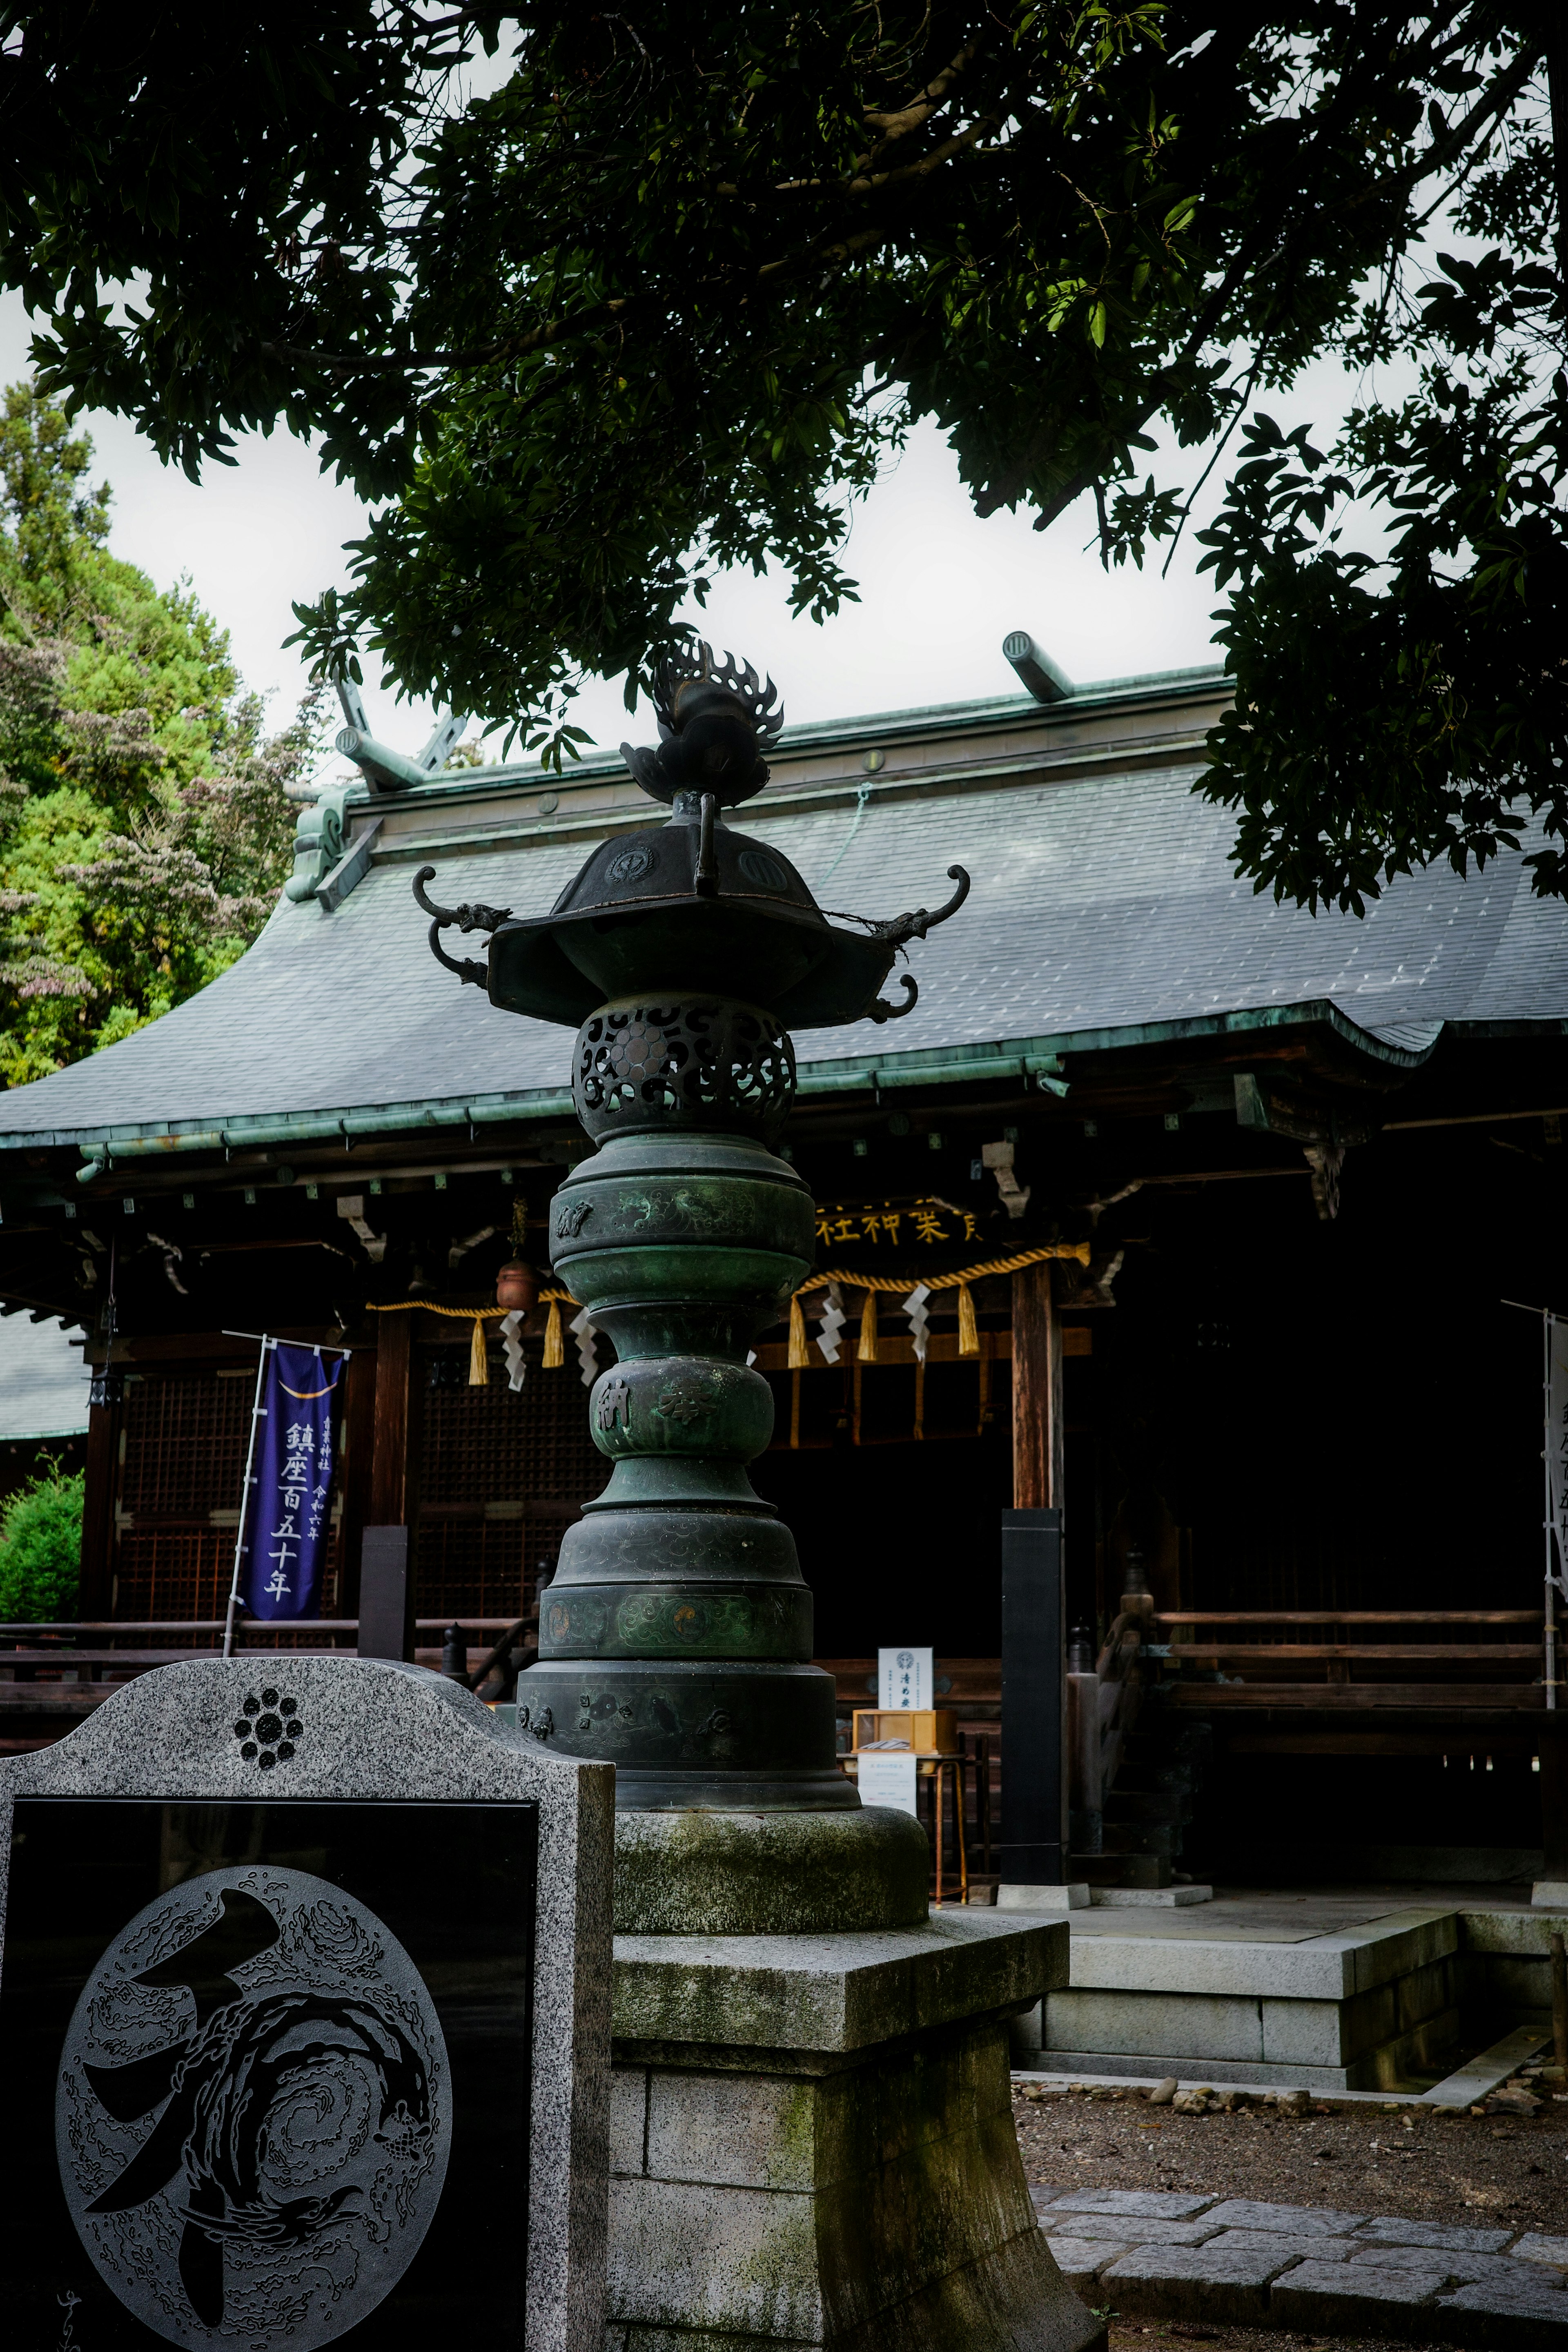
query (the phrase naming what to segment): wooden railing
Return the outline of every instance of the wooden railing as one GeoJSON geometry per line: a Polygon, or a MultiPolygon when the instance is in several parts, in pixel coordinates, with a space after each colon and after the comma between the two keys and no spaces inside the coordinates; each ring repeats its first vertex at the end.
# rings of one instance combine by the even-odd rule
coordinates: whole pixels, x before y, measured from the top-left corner
{"type": "Polygon", "coordinates": [[[1543,1704],[1543,1615],[1539,1610],[1346,1610],[1185,1611],[1155,1612],[1153,1626],[1172,1638],[1151,1648],[1170,1673],[1193,1665],[1215,1669],[1215,1678],[1179,1681],[1173,1696],[1179,1704],[1212,1706],[1346,1704],[1373,1706],[1476,1705],[1528,1707],[1543,1704]],[[1489,1629],[1531,1627],[1531,1638],[1477,1639],[1489,1629]],[[1300,1632],[1329,1629],[1339,1638],[1301,1639],[1300,1632]],[[1352,1629],[1378,1628],[1384,1639],[1358,1638],[1352,1629]],[[1422,1633],[1454,1628],[1448,1639],[1421,1639],[1422,1633]],[[1233,1629],[1258,1629],[1243,1639],[1233,1629]],[[1397,1638],[1407,1628],[1416,1638],[1397,1638]]]}
{"type": "MultiPolygon", "coordinates": [[[[163,1665],[220,1655],[223,1619],[201,1621],[132,1621],[0,1624],[0,1717],[81,1717],[126,1681],[163,1665]]],[[[358,1619],[270,1622],[245,1621],[237,1655],[256,1661],[354,1654],[358,1619]]],[[[494,1663],[498,1637],[518,1630],[518,1619],[470,1617],[458,1621],[466,1675],[472,1687],[483,1667],[494,1663]]],[[[441,1668],[447,1655],[442,1639],[453,1619],[416,1619],[415,1634],[437,1639],[415,1649],[416,1663],[441,1668]]],[[[525,1645],[536,1638],[531,1630],[523,1636],[525,1645]]]]}

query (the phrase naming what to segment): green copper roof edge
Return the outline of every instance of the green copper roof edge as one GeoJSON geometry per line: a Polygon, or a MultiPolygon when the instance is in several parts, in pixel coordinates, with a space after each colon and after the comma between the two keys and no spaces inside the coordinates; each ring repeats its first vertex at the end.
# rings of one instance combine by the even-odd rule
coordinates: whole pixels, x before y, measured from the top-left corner
{"type": "MultiPolygon", "coordinates": [[[[1347,1018],[1330,999],[1118,1027],[1068,1031],[982,1045],[949,1045],[904,1054],[874,1054],[801,1065],[798,1092],[806,1097],[880,1086],[965,1083],[1025,1075],[1057,1056],[1322,1023],[1371,1058],[1397,1068],[1421,1067],[1436,1046],[1412,1051],[1386,1045],[1347,1018]]],[[[94,1162],[195,1151],[241,1149],[405,1131],[417,1126],[446,1127],[571,1116],[573,1100],[567,1089],[532,1089],[502,1096],[444,1098],[350,1109],[341,1113],[300,1112],[214,1120],[0,1134],[0,1151],[75,1146],[94,1162]]],[[[1556,1022],[1524,1028],[1564,1027],[1556,1022]]]]}
{"type": "Polygon", "coordinates": [[[801,1069],[799,1089],[803,1095],[846,1090],[857,1083],[889,1086],[946,1083],[1018,1076],[1065,1055],[1119,1049],[1321,1023],[1373,1059],[1398,1068],[1416,1069],[1429,1058],[1436,1044],[1414,1051],[1387,1045],[1349,1019],[1330,999],[1313,999],[1296,1003],[1184,1017],[1168,1022],[1056,1033],[1039,1037],[997,1042],[994,1045],[936,1047],[911,1054],[858,1055],[840,1063],[805,1064],[801,1069]]]}
{"type": "Polygon", "coordinates": [[[363,1108],[336,1112],[302,1112],[245,1116],[223,1121],[179,1122],[162,1129],[144,1122],[132,1127],[35,1131],[21,1135],[0,1135],[0,1150],[73,1145],[97,1165],[116,1160],[153,1159],[182,1152],[254,1149],[274,1144],[354,1139],[382,1133],[403,1133],[421,1126],[437,1128],[493,1124],[517,1118],[556,1118],[574,1115],[570,1089],[535,1089],[505,1096],[479,1096],[363,1108]]]}

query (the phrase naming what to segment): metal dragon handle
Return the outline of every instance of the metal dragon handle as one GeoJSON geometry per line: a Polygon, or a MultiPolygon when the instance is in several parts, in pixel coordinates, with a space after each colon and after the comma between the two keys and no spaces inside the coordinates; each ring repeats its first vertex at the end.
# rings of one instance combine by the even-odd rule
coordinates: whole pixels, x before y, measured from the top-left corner
{"type": "Polygon", "coordinates": [[[900,983],[907,993],[903,1004],[894,1004],[879,998],[868,1008],[865,1017],[879,1024],[902,1017],[913,1010],[919,995],[918,983],[913,975],[906,972],[900,975],[900,983]]]}
{"type": "Polygon", "coordinates": [[[428,936],[428,944],[437,961],[464,982],[488,988],[488,965],[472,959],[457,960],[447,954],[440,943],[439,934],[445,928],[457,927],[466,933],[476,929],[492,932],[510,918],[510,909],[495,908],[481,902],[464,903],[450,910],[429,899],[423,886],[436,876],[437,868],[427,864],[417,871],[412,881],[413,896],[420,908],[433,918],[428,936]]]}
{"type": "Polygon", "coordinates": [[[912,938],[924,939],[930,929],[946,921],[961,908],[970,892],[971,877],[961,866],[953,865],[947,869],[948,877],[956,880],[958,887],[949,900],[936,909],[929,911],[923,908],[883,922],[873,922],[868,926],[871,935],[892,945],[902,945],[912,938]]]}

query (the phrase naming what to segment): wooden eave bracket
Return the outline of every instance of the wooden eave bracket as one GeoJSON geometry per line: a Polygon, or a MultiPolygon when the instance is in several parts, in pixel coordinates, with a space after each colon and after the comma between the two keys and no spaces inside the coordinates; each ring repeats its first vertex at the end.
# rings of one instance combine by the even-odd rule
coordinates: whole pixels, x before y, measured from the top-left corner
{"type": "Polygon", "coordinates": [[[1346,1150],[1371,1139],[1381,1122],[1371,1122],[1364,1116],[1344,1118],[1334,1106],[1264,1088],[1252,1073],[1237,1072],[1234,1078],[1237,1122],[1245,1129],[1273,1134],[1300,1144],[1309,1167],[1315,1206],[1321,1220],[1336,1218],[1340,1202],[1340,1178],[1346,1150]]]}

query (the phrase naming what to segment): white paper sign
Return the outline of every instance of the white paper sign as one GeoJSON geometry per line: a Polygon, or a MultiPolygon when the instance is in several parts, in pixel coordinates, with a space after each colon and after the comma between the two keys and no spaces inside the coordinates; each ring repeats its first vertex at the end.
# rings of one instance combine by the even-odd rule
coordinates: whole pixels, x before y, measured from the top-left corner
{"type": "Polygon", "coordinates": [[[912,1753],[860,1750],[858,1758],[858,1784],[863,1806],[894,1808],[915,1815],[918,1811],[916,1794],[916,1762],[912,1753]]]}
{"type": "Polygon", "coordinates": [[[931,1648],[899,1647],[879,1649],[879,1705],[881,1709],[930,1709],[932,1706],[933,1653],[931,1648]]]}
{"type": "Polygon", "coordinates": [[[1552,1518],[1559,1536],[1560,1561],[1568,1555],[1568,1322],[1552,1318],[1551,1325],[1547,1446],[1552,1518]]]}

